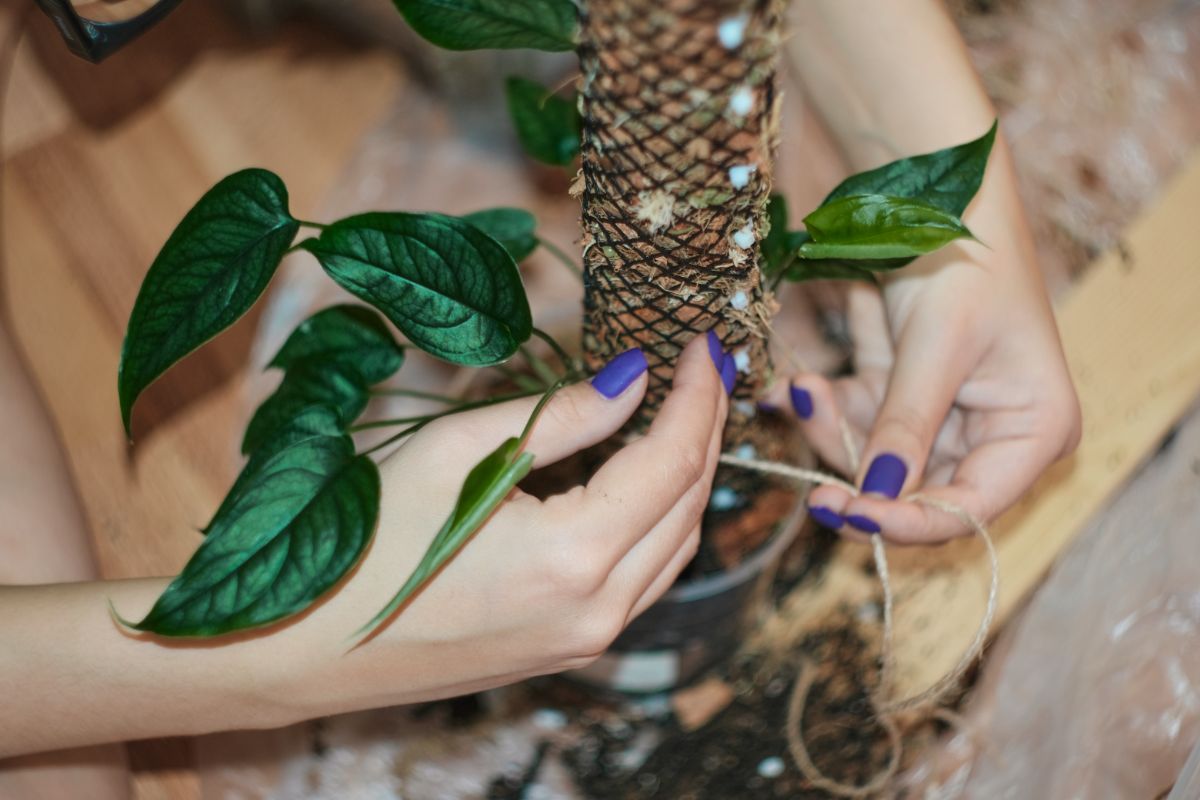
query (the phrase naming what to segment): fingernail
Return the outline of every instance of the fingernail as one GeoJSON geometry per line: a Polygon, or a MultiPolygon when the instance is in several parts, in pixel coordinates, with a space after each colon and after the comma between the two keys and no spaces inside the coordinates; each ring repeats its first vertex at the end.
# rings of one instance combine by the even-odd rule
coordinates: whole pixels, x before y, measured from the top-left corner
{"type": "Polygon", "coordinates": [[[809,514],[819,525],[832,530],[837,530],[841,528],[845,521],[840,514],[825,506],[818,505],[808,507],[809,514]]]}
{"type": "Polygon", "coordinates": [[[797,415],[802,419],[807,420],[812,417],[814,409],[811,393],[807,390],[793,385],[790,388],[790,397],[792,405],[797,415]]]}
{"type": "Polygon", "coordinates": [[[849,515],[844,518],[846,523],[858,530],[866,533],[873,534],[880,533],[881,529],[880,525],[876,522],[868,517],[860,515],[849,515]]]}
{"type": "Polygon", "coordinates": [[[730,354],[726,356],[720,367],[720,377],[728,395],[732,395],[736,379],[737,368],[735,359],[730,354]]]}
{"type": "Polygon", "coordinates": [[[876,457],[872,462],[864,478],[861,489],[863,493],[872,493],[894,499],[898,496],[907,476],[907,468],[904,462],[897,456],[889,453],[883,453],[876,457]]]}
{"type": "Polygon", "coordinates": [[[718,373],[720,374],[725,358],[725,352],[719,338],[714,330],[710,329],[707,333],[707,343],[710,356],[718,373]]]}
{"type": "Polygon", "coordinates": [[[631,385],[648,367],[644,352],[635,347],[616,356],[603,367],[591,380],[591,385],[601,394],[609,399],[615,398],[631,385]]]}

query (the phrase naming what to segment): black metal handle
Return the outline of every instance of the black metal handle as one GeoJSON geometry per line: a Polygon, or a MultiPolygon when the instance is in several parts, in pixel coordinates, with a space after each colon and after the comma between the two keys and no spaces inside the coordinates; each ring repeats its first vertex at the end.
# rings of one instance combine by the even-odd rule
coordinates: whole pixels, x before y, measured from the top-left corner
{"type": "Polygon", "coordinates": [[[163,18],[179,4],[182,0],[160,0],[153,6],[135,17],[124,21],[110,22],[97,21],[84,18],[78,14],[69,0],[37,0],[39,6],[53,20],[68,46],[75,54],[93,63],[97,63],[118,50],[163,18]]]}

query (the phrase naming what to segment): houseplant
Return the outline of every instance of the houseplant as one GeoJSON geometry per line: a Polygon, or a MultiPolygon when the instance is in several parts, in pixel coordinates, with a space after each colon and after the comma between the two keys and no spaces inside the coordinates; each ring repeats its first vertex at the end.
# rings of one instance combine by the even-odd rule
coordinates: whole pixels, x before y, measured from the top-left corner
{"type": "MultiPolygon", "coordinates": [[[[152,265],[133,311],[122,355],[119,390],[126,428],[138,394],[177,360],[234,322],[259,299],[285,252],[311,253],[334,281],[383,314],[413,346],[455,364],[485,368],[505,363],[537,336],[559,356],[557,365],[533,358],[511,394],[474,399],[446,398],[443,412],[391,421],[398,441],[431,420],[518,394],[549,395],[630,347],[640,346],[650,362],[650,389],[633,428],[646,424],[663,398],[676,354],[695,335],[716,329],[730,354],[725,367],[736,398],[726,438],[729,446],[764,448],[754,401],[771,377],[766,341],[775,282],[819,278],[869,279],[969,233],[959,217],[979,185],[995,129],[969,144],[894,163],[848,179],[805,219],[806,231],[788,231],[786,202],[770,195],[771,155],[776,138],[774,68],[780,31],[779,2],[594,0],[579,10],[568,0],[399,0],[399,8],[417,32],[441,46],[578,49],[583,73],[576,103],[520,79],[509,82],[508,102],[521,139],[534,157],[558,165],[582,164],[573,192],[583,199],[584,314],[583,363],[533,323],[516,264],[539,245],[534,218],[518,209],[491,209],[457,218],[433,213],[370,213],[323,224],[293,218],[282,180],[260,169],[235,173],[210,190],[183,220],[152,265]],[[295,242],[302,227],[317,233],[295,242]]],[[[297,328],[272,362],[285,377],[251,419],[242,442],[248,462],[206,529],[207,539],[145,618],[129,626],[165,636],[215,636],[264,625],[300,612],[339,582],[366,550],[377,520],[379,481],[375,465],[350,437],[374,387],[401,368],[405,352],[379,314],[365,306],[339,306],[320,312],[297,328]]],[[[458,502],[418,568],[358,634],[366,635],[396,611],[462,547],[531,467],[523,436],[508,440],[467,474],[458,502]]],[[[719,477],[737,513],[755,505],[757,484],[733,473],[719,477]]]]}

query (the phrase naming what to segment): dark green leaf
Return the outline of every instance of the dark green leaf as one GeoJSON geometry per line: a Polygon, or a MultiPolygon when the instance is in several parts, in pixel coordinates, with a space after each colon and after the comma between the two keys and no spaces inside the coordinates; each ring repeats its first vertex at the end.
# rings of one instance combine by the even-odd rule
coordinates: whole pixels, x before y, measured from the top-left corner
{"type": "Polygon", "coordinates": [[[538,83],[518,77],[510,77],[505,84],[508,108],[522,146],[534,159],[552,165],[569,166],[580,151],[581,119],[575,103],[556,96],[538,83]]]}
{"type": "Polygon", "coordinates": [[[565,51],[574,49],[577,24],[577,11],[571,0],[395,0],[397,7],[414,30],[427,40],[445,49],[455,50],[527,48],[548,51],[565,51]]]}
{"type": "Polygon", "coordinates": [[[956,216],[961,216],[981,184],[988,158],[994,142],[998,125],[994,122],[990,129],[981,137],[965,144],[895,161],[875,169],[852,176],[835,188],[825,200],[823,204],[854,195],[887,195],[919,200],[956,216]]]}
{"type": "Polygon", "coordinates": [[[255,450],[237,477],[211,522],[201,530],[206,534],[215,523],[240,496],[245,489],[253,484],[265,466],[281,451],[308,440],[316,438],[340,436],[346,429],[340,413],[336,408],[316,405],[300,410],[295,416],[275,430],[271,436],[255,450]]]}
{"type": "Polygon", "coordinates": [[[287,372],[277,390],[261,404],[249,422],[242,443],[242,453],[249,455],[265,445],[304,411],[312,406],[322,406],[336,411],[343,425],[349,425],[364,411],[369,398],[368,388],[356,371],[346,366],[305,364],[287,372]]]}
{"type": "Polygon", "coordinates": [[[767,236],[762,240],[761,247],[763,270],[766,275],[770,276],[775,274],[785,267],[787,261],[794,252],[788,249],[788,202],[782,194],[772,194],[769,199],[767,209],[767,217],[769,225],[767,236]]]}
{"type": "Polygon", "coordinates": [[[530,213],[520,209],[502,207],[478,211],[459,217],[479,229],[500,243],[518,263],[525,259],[537,248],[539,241],[535,234],[536,226],[536,218],[530,213]]]}
{"type": "Polygon", "coordinates": [[[360,305],[338,305],[318,312],[303,322],[295,329],[269,366],[289,370],[306,365],[340,366],[356,372],[365,384],[369,385],[381,382],[392,376],[403,364],[403,350],[396,342],[386,324],[374,311],[360,305]]]}
{"type": "Polygon", "coordinates": [[[166,636],[213,636],[265,625],[302,611],[325,592],[332,588],[361,557],[377,525],[380,494],[379,472],[373,461],[364,456],[356,456],[349,436],[307,438],[279,452],[255,475],[253,481],[214,521],[210,533],[176,579],[166,589],[145,618],[130,627],[166,636]]]}
{"type": "Polygon", "coordinates": [[[446,361],[473,366],[489,366],[509,358],[532,334],[531,313],[517,266],[503,246],[466,221],[438,214],[370,213],[344,219],[325,228],[318,239],[308,239],[300,245],[314,254],[335,281],[352,293],[381,310],[414,345],[446,361]]]}
{"type": "Polygon", "coordinates": [[[433,540],[417,567],[390,602],[359,630],[357,635],[367,634],[376,628],[399,608],[433,576],[448,560],[454,556],[512,490],[531,471],[533,459],[531,454],[521,452],[521,440],[515,437],[507,440],[475,466],[464,481],[460,494],[450,516],[433,540]]]}
{"type": "Polygon", "coordinates": [[[973,236],[957,216],[920,201],[880,195],[848,196],[822,206],[803,220],[812,241],[803,243],[798,250],[803,259],[875,260],[909,258],[930,252],[956,239],[973,236]]]}
{"type": "Polygon", "coordinates": [[[845,279],[856,280],[877,284],[878,280],[872,270],[880,268],[873,266],[869,268],[860,265],[873,265],[880,262],[871,261],[855,262],[832,259],[808,260],[797,259],[783,275],[787,280],[795,282],[814,280],[832,279],[839,280],[845,279]]]}
{"type": "Polygon", "coordinates": [[[300,226],[289,214],[286,187],[276,175],[261,169],[247,169],[229,176],[208,191],[180,222],[152,264],[141,287],[130,318],[122,350],[118,381],[121,414],[128,433],[133,405],[140,393],[170,366],[232,324],[248,310],[261,295],[300,226]]]}

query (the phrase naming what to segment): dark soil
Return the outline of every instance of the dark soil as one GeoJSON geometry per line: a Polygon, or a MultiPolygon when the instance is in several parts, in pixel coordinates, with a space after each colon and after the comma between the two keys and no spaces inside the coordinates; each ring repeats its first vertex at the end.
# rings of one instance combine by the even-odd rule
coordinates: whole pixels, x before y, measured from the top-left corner
{"type": "Polygon", "coordinates": [[[793,764],[787,749],[784,731],[788,699],[800,666],[805,660],[818,666],[819,676],[811,689],[804,718],[805,740],[816,764],[829,775],[842,781],[867,782],[886,765],[890,751],[886,734],[873,722],[865,688],[876,677],[876,664],[852,624],[839,624],[811,634],[775,666],[768,666],[762,656],[741,658],[729,668],[726,678],[736,690],[735,700],[701,729],[686,733],[672,720],[661,728],[662,741],[645,762],[634,769],[613,768],[624,762],[622,754],[652,720],[616,727],[609,722],[590,725],[579,745],[563,755],[586,797],[612,799],[727,800],[731,798],[826,798],[827,793],[812,788],[793,764]],[[771,766],[783,771],[773,775],[771,766]]]}

